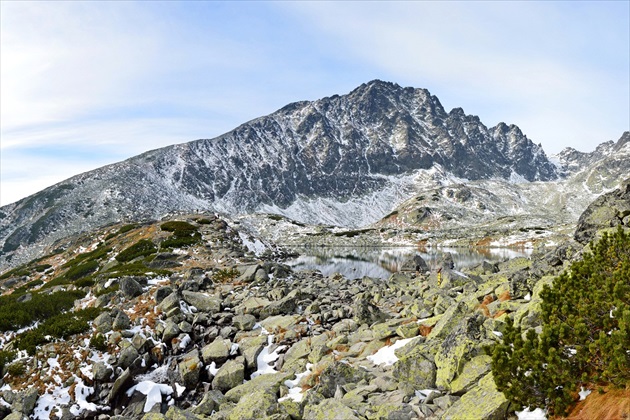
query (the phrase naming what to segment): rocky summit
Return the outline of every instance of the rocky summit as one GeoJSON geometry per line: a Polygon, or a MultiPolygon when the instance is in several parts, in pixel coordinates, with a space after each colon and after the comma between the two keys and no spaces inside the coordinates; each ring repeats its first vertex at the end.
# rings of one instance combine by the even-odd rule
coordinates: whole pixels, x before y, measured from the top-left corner
{"type": "Polygon", "coordinates": [[[459,107],[447,112],[437,98],[424,89],[408,88],[376,80],[358,87],[347,95],[291,104],[267,116],[250,121],[217,138],[190,142],[148,152],[125,161],[76,176],[0,210],[0,264],[14,265],[41,254],[43,248],[69,234],[83,232],[117,222],[156,219],[170,212],[217,211],[232,215],[259,212],[282,214],[300,222],[358,227],[376,221],[392,211],[395,206],[418,191],[418,179],[430,178],[436,170],[444,173],[444,178],[546,181],[558,179],[559,172],[540,147],[527,138],[517,126],[501,123],[494,127],[486,127],[476,116],[468,115],[459,107]]]}

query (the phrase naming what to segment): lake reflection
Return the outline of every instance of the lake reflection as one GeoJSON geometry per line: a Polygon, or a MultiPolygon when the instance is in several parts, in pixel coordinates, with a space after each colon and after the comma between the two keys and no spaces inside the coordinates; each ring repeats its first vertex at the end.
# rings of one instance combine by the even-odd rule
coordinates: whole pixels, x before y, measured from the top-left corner
{"type": "Polygon", "coordinates": [[[416,248],[380,248],[374,247],[356,248],[330,247],[312,248],[299,248],[300,257],[285,262],[296,270],[319,270],[325,277],[338,272],[351,280],[367,276],[386,279],[393,273],[401,270],[404,264],[416,255],[420,255],[431,268],[436,268],[445,252],[451,253],[455,265],[455,269],[460,270],[477,265],[484,261],[496,262],[518,257],[528,257],[532,251],[527,249],[520,250],[501,248],[443,248],[420,251],[416,248]]]}

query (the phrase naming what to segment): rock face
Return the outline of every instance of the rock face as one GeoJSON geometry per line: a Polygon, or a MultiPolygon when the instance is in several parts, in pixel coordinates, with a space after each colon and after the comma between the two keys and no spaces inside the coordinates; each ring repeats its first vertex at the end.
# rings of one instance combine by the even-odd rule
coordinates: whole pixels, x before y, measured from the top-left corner
{"type": "Polygon", "coordinates": [[[438,99],[427,91],[380,81],[371,81],[342,96],[337,95],[310,102],[293,103],[270,115],[253,120],[217,138],[190,142],[148,152],[123,162],[108,166],[74,177],[0,210],[0,244],[5,257],[21,247],[52,242],[73,233],[84,231],[123,219],[139,220],[156,218],[168,212],[208,209],[234,214],[264,211],[285,214],[303,222],[330,223],[347,226],[356,226],[375,221],[392,210],[395,204],[412,195],[413,178],[417,171],[439,168],[458,177],[472,180],[492,178],[535,180],[543,181],[557,179],[558,173],[541,148],[530,141],[517,126],[502,123],[488,129],[476,116],[466,115],[460,107],[446,112],[438,99]],[[317,200],[325,200],[326,206],[319,205],[317,200]]]}
{"type": "Polygon", "coordinates": [[[589,205],[579,219],[578,224],[574,236],[575,240],[583,244],[587,243],[594,239],[598,230],[614,227],[620,225],[630,227],[630,177],[623,182],[619,188],[609,193],[602,195],[589,205]]]}

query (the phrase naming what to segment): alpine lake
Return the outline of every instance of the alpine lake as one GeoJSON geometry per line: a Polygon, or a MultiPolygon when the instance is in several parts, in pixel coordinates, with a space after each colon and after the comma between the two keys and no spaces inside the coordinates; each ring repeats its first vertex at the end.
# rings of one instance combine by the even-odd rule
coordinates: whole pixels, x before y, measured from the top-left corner
{"type": "Polygon", "coordinates": [[[390,248],[372,247],[303,247],[295,250],[301,255],[285,262],[295,270],[302,271],[312,270],[319,271],[325,276],[329,276],[335,273],[339,273],[349,279],[359,279],[365,276],[384,279],[388,279],[392,274],[402,270],[404,266],[410,262],[415,255],[420,255],[432,270],[437,269],[446,252],[451,254],[456,270],[461,270],[478,265],[484,261],[492,263],[519,257],[529,257],[534,250],[527,248],[451,248],[443,247],[432,249],[420,249],[412,247],[394,247],[390,248]]]}

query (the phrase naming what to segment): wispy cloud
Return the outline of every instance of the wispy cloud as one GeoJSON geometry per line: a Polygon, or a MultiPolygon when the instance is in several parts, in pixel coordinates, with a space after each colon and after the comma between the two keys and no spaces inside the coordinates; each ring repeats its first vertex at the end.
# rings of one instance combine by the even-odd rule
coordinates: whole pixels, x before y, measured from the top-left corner
{"type": "Polygon", "coordinates": [[[590,151],[601,141],[617,138],[628,126],[630,88],[628,79],[629,55],[628,2],[79,2],[0,2],[1,14],[0,158],[1,204],[6,204],[73,175],[159,146],[217,136],[250,119],[272,112],[290,102],[346,92],[375,77],[430,90],[449,108],[459,106],[491,125],[501,121],[518,124],[528,136],[553,153],[568,145],[590,151]]]}

